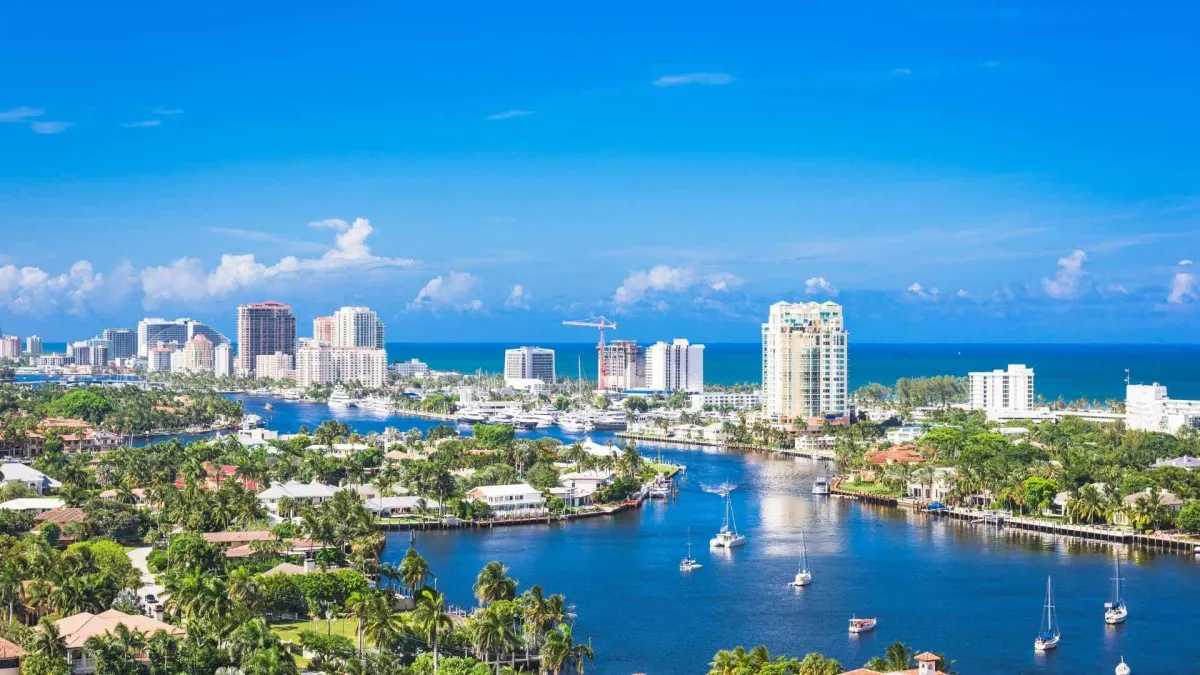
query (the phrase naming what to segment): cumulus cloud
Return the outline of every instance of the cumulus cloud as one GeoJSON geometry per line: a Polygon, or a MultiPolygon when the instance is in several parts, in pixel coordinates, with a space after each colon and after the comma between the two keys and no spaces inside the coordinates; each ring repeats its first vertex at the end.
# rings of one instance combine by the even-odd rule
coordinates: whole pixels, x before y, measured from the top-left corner
{"type": "Polygon", "coordinates": [[[497,121],[518,118],[533,115],[534,111],[522,110],[509,110],[502,112],[487,116],[484,120],[491,121],[497,121]]]}
{"type": "Polygon", "coordinates": [[[1129,292],[1127,288],[1123,285],[1119,284],[1111,284],[1107,286],[1106,290],[1110,293],[1121,295],[1127,295],[1129,292]]]}
{"type": "Polygon", "coordinates": [[[468,295],[478,283],[478,279],[470,273],[451,271],[448,275],[435,277],[425,284],[414,299],[408,304],[409,309],[428,309],[451,308],[458,310],[477,310],[482,308],[482,303],[479,299],[467,300],[468,295]]]}
{"type": "Polygon", "coordinates": [[[319,257],[311,258],[285,257],[270,265],[258,261],[253,254],[225,254],[215,269],[208,271],[198,259],[186,257],[178,259],[166,266],[148,267],[140,273],[147,309],[165,301],[194,301],[212,297],[221,297],[243,288],[249,287],[270,279],[291,277],[299,273],[323,273],[351,269],[400,268],[416,265],[411,259],[374,256],[365,240],[375,231],[366,218],[357,218],[352,223],[338,219],[328,219],[311,225],[336,229],[334,244],[319,257]]]}
{"type": "Polygon", "coordinates": [[[805,285],[805,291],[806,295],[814,295],[821,294],[833,296],[837,296],[839,291],[835,285],[823,277],[815,276],[806,280],[805,285]]]}
{"type": "Polygon", "coordinates": [[[1188,272],[1178,272],[1173,276],[1167,300],[1168,304],[1183,304],[1189,301],[1194,301],[1200,299],[1200,284],[1196,275],[1188,272]]]}
{"type": "Polygon", "coordinates": [[[32,118],[40,117],[45,113],[44,109],[25,106],[21,106],[5,111],[0,111],[0,122],[25,122],[32,118]]]}
{"type": "Polygon", "coordinates": [[[90,261],[82,260],[73,264],[67,272],[53,275],[37,267],[27,266],[19,268],[13,265],[0,266],[0,306],[17,313],[48,314],[61,309],[77,314],[83,313],[96,300],[106,303],[124,296],[128,289],[128,278],[132,270],[128,262],[124,262],[109,276],[96,272],[90,261]]]}
{"type": "Polygon", "coordinates": [[[1193,265],[1193,261],[1189,259],[1183,259],[1178,262],[1179,267],[1180,266],[1188,266],[1193,265]]]}
{"type": "Polygon", "coordinates": [[[938,288],[934,287],[927,289],[922,286],[919,282],[914,282],[906,288],[906,295],[909,297],[922,299],[935,300],[940,296],[940,292],[938,288]]]}
{"type": "Polygon", "coordinates": [[[505,307],[517,309],[529,309],[529,305],[530,295],[521,284],[515,284],[512,288],[509,295],[504,303],[505,307]]]}
{"type": "Polygon", "coordinates": [[[966,298],[970,297],[969,292],[964,289],[960,289],[955,293],[956,297],[961,298],[966,298]]]}
{"type": "Polygon", "coordinates": [[[731,290],[741,285],[743,281],[740,277],[734,274],[726,272],[719,272],[708,275],[706,282],[711,290],[721,292],[731,290]]]}
{"type": "Polygon", "coordinates": [[[699,72],[692,73],[661,76],[653,84],[658,87],[664,87],[690,85],[728,85],[734,80],[731,75],[723,73],[699,72]]]}
{"type": "Polygon", "coordinates": [[[1083,269],[1083,265],[1087,258],[1086,252],[1077,248],[1069,255],[1058,259],[1057,264],[1059,268],[1054,277],[1042,279],[1042,289],[1048,296],[1058,299],[1073,299],[1076,295],[1080,281],[1086,273],[1083,269]]]}
{"type": "Polygon", "coordinates": [[[31,123],[30,127],[35,133],[45,135],[52,135],[62,133],[72,126],[70,122],[52,121],[36,121],[31,123]]]}
{"type": "Polygon", "coordinates": [[[694,282],[694,272],[690,268],[682,267],[674,268],[663,264],[659,264],[649,270],[631,272],[625,279],[622,285],[616,290],[613,300],[615,304],[624,306],[636,303],[649,293],[655,291],[680,292],[688,288],[694,282]]]}

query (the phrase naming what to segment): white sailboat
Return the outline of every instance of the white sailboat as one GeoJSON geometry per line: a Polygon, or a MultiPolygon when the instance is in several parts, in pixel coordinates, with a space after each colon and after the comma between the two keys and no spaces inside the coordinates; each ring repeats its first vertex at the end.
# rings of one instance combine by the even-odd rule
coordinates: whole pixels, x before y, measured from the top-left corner
{"type": "Polygon", "coordinates": [[[1121,657],[1120,663],[1116,666],[1115,671],[1115,675],[1130,675],[1131,671],[1130,667],[1124,662],[1123,657],[1121,657]]]}
{"type": "Polygon", "coordinates": [[[802,552],[801,559],[798,571],[794,578],[788,585],[792,587],[801,587],[809,585],[812,581],[812,575],[808,567],[807,552],[803,531],[801,531],[801,538],[802,552]]]}
{"type": "Polygon", "coordinates": [[[1054,649],[1059,645],[1060,633],[1055,616],[1050,576],[1048,577],[1046,598],[1040,631],[1034,643],[1035,651],[1042,652],[1054,649]]]}
{"type": "Polygon", "coordinates": [[[725,502],[725,513],[723,525],[715,537],[710,540],[710,547],[725,548],[729,549],[744,545],[747,538],[737,533],[731,498],[732,486],[726,486],[722,489],[725,502]]]}
{"type": "Polygon", "coordinates": [[[679,567],[681,571],[688,572],[701,568],[703,566],[693,558],[691,554],[691,547],[690,528],[688,528],[687,547],[687,555],[680,563],[679,567]]]}
{"type": "Polygon", "coordinates": [[[1115,572],[1113,579],[1113,596],[1111,601],[1105,603],[1105,612],[1104,616],[1106,624],[1113,625],[1119,624],[1125,622],[1128,612],[1122,594],[1119,561],[1120,557],[1118,553],[1114,558],[1115,572]]]}

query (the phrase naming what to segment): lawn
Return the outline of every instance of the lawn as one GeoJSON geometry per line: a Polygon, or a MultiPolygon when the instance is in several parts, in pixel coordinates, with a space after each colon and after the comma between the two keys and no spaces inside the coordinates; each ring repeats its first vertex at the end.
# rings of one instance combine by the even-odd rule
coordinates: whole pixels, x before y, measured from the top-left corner
{"type": "Polygon", "coordinates": [[[652,462],[648,462],[645,466],[655,473],[662,473],[668,476],[672,475],[678,470],[677,466],[670,464],[661,464],[652,462]]]}
{"type": "Polygon", "coordinates": [[[904,496],[903,490],[888,487],[882,484],[874,483],[857,483],[845,483],[841,485],[842,488],[849,491],[875,495],[899,498],[904,496]]]}
{"type": "Polygon", "coordinates": [[[357,619],[350,617],[344,618],[335,618],[329,625],[324,619],[298,622],[284,622],[272,624],[272,629],[282,640],[298,643],[300,631],[307,630],[324,634],[328,632],[342,635],[348,638],[357,645],[357,637],[358,624],[357,619]]]}

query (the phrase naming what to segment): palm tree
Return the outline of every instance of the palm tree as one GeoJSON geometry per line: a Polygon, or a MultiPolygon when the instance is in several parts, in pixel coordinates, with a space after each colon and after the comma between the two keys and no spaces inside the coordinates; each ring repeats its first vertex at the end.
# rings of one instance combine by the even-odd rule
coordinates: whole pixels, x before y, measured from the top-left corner
{"type": "Polygon", "coordinates": [[[399,566],[400,578],[405,587],[414,595],[430,575],[428,562],[413,548],[409,548],[399,566]]]}
{"type": "Polygon", "coordinates": [[[901,642],[897,641],[888,646],[885,651],[885,657],[888,667],[883,670],[890,671],[902,671],[910,668],[915,651],[901,642]]]}
{"type": "Polygon", "coordinates": [[[532,638],[532,642],[535,647],[551,624],[548,609],[547,602],[540,585],[534,585],[521,596],[523,606],[524,624],[528,637],[532,638]]]}
{"type": "Polygon", "coordinates": [[[414,609],[411,614],[411,619],[414,625],[432,647],[434,656],[434,674],[438,671],[439,658],[438,639],[453,629],[453,621],[450,615],[445,610],[445,595],[428,588],[423,588],[419,595],[414,609]]]}
{"type": "Polygon", "coordinates": [[[821,654],[816,652],[807,654],[797,667],[797,675],[838,675],[843,672],[843,668],[840,663],[821,654]]]}
{"type": "Polygon", "coordinates": [[[481,606],[496,600],[510,600],[515,598],[518,581],[507,576],[508,568],[498,561],[491,561],[480,572],[473,587],[475,596],[481,606]]]}
{"type": "Polygon", "coordinates": [[[379,649],[386,650],[395,644],[402,630],[402,624],[400,615],[392,611],[390,592],[372,591],[368,594],[367,612],[360,620],[361,633],[367,638],[379,649]]]}
{"type": "Polygon", "coordinates": [[[292,656],[282,652],[279,648],[268,648],[255,651],[248,660],[243,663],[242,669],[245,675],[298,675],[298,669],[292,656]]]}
{"type": "Polygon", "coordinates": [[[28,652],[32,655],[38,656],[48,660],[65,660],[67,655],[67,649],[65,640],[58,631],[54,621],[47,617],[43,617],[39,623],[38,628],[27,646],[28,652]]]}
{"type": "Polygon", "coordinates": [[[492,605],[478,613],[469,630],[470,640],[478,658],[486,664],[490,653],[495,653],[496,657],[495,664],[496,673],[499,674],[501,657],[516,643],[517,637],[507,617],[492,605]]]}

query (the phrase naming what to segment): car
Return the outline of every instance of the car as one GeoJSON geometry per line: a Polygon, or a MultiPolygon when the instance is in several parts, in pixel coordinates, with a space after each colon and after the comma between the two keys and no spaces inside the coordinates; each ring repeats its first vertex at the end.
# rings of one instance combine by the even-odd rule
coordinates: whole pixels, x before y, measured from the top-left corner
{"type": "Polygon", "coordinates": [[[147,605],[152,605],[157,603],[158,601],[154,594],[147,594],[144,596],[144,600],[147,605]]]}

